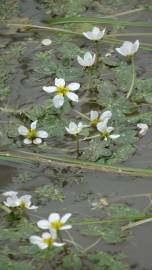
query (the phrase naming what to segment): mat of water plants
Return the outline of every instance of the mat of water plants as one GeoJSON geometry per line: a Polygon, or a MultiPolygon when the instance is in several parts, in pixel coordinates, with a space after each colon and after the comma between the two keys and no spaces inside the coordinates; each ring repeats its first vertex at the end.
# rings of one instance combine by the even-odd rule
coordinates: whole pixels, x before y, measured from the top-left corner
{"type": "Polygon", "coordinates": [[[106,0],[101,1],[85,0],[0,0],[0,190],[1,194],[0,199],[0,270],[72,270],[152,270],[151,251],[152,247],[152,178],[151,157],[152,143],[151,136],[152,114],[152,62],[151,58],[152,48],[152,4],[147,0],[106,0]]]}

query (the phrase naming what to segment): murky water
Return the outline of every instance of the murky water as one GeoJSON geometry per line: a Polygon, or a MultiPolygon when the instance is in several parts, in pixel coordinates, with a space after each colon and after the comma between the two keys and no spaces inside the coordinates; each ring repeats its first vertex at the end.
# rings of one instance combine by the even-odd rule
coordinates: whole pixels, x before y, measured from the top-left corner
{"type": "MultiPolygon", "coordinates": [[[[14,162],[0,162],[0,188],[3,193],[6,190],[18,190],[23,193],[32,193],[37,189],[43,185],[51,185],[59,183],[62,188],[65,200],[63,202],[57,201],[45,201],[39,211],[39,215],[45,217],[54,210],[63,213],[67,211],[72,212],[75,217],[81,218],[96,215],[100,215],[100,210],[96,213],[91,209],[94,199],[106,196],[112,201],[117,201],[119,197],[128,195],[148,193],[152,192],[152,183],[150,178],[126,176],[108,173],[103,173],[79,170],[74,171],[68,167],[67,169],[63,168],[46,167],[38,164],[36,166],[28,165],[20,165],[14,162]],[[17,177],[22,173],[24,177],[21,179],[17,177]],[[83,194],[86,197],[82,200],[83,194]]],[[[41,89],[46,79],[42,76],[38,76],[33,69],[34,64],[30,58],[40,47],[40,41],[45,37],[49,37],[53,38],[52,34],[45,32],[16,33],[10,34],[6,32],[5,35],[2,29],[2,35],[0,35],[0,41],[7,47],[14,43],[23,42],[26,46],[26,50],[22,57],[17,60],[14,59],[14,65],[11,71],[9,82],[13,91],[8,102],[10,106],[16,105],[23,109],[27,104],[40,103],[45,99],[41,89]]],[[[97,250],[105,250],[113,253],[118,252],[124,252],[128,257],[128,261],[131,269],[142,270],[152,270],[152,261],[151,257],[152,243],[152,225],[149,223],[131,230],[130,234],[126,242],[114,245],[109,245],[102,241],[94,248],[97,250]]],[[[126,162],[122,165],[128,165],[133,167],[146,168],[151,168],[151,153],[152,147],[150,130],[147,135],[140,140],[135,154],[126,162]]],[[[36,1],[25,0],[21,2],[21,9],[20,16],[29,18],[33,23],[38,24],[44,17],[44,11],[42,6],[36,1]]],[[[141,50],[140,56],[138,58],[139,71],[142,77],[147,78],[151,76],[152,64],[150,53],[141,50]]],[[[142,196],[138,198],[126,198],[121,200],[138,209],[144,209],[149,202],[147,198],[142,196]]],[[[150,15],[144,11],[143,13],[136,13],[129,16],[135,20],[149,20],[150,15]]],[[[92,239],[79,234],[75,233],[81,243],[84,247],[92,243],[92,239]]],[[[137,37],[146,43],[151,42],[151,37],[137,37]]],[[[0,119],[4,121],[7,117],[3,113],[0,119]]],[[[139,29],[129,29],[132,31],[139,32],[139,29]]],[[[146,30],[140,29],[140,33],[146,30]]]]}

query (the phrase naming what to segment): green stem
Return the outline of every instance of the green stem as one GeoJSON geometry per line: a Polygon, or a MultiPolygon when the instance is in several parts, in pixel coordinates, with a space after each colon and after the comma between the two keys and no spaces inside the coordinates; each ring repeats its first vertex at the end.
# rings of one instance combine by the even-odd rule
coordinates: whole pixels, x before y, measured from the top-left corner
{"type": "Polygon", "coordinates": [[[89,90],[90,91],[92,87],[91,80],[92,72],[91,67],[87,67],[85,68],[86,74],[87,79],[86,77],[87,81],[87,90],[89,90]]]}
{"type": "Polygon", "coordinates": [[[76,146],[77,158],[79,157],[80,153],[79,139],[79,134],[76,134],[76,146]]]}
{"type": "Polygon", "coordinates": [[[100,61],[100,54],[99,41],[95,41],[96,57],[96,68],[97,66],[100,61]]]}
{"type": "Polygon", "coordinates": [[[127,99],[129,99],[132,93],[134,87],[136,75],[135,71],[134,56],[131,57],[132,69],[132,79],[131,83],[130,88],[127,95],[127,99]]]}
{"type": "Polygon", "coordinates": [[[29,164],[37,162],[40,162],[46,164],[57,164],[66,166],[77,167],[86,169],[91,170],[106,172],[110,172],[114,173],[127,175],[138,176],[143,177],[141,176],[150,177],[151,180],[152,174],[152,169],[146,169],[131,167],[116,166],[97,164],[99,163],[84,160],[72,159],[68,156],[64,157],[48,155],[43,155],[26,151],[21,151],[18,150],[14,151],[1,151],[0,154],[0,160],[5,160],[12,162],[16,162],[29,164]]]}
{"type": "MultiPolygon", "coordinates": [[[[61,232],[58,230],[57,234],[59,239],[61,243],[64,243],[61,232]]],[[[68,249],[66,245],[63,246],[63,247],[65,254],[68,254],[68,249]]]]}

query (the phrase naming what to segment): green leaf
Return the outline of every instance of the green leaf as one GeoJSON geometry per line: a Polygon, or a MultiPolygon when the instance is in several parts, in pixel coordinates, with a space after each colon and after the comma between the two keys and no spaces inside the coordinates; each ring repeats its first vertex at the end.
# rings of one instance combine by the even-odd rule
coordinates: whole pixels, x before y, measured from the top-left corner
{"type": "Polygon", "coordinates": [[[92,261],[93,265],[91,269],[94,270],[125,270],[129,270],[129,267],[125,264],[122,263],[122,262],[115,258],[111,255],[107,253],[103,252],[99,251],[101,252],[98,252],[94,255],[90,256],[90,260],[92,261]]]}
{"type": "Polygon", "coordinates": [[[80,16],[78,17],[74,16],[72,17],[63,18],[51,19],[47,20],[47,24],[48,23],[52,25],[60,24],[73,23],[87,23],[104,24],[119,25],[124,26],[122,25],[128,26],[145,27],[152,27],[152,23],[138,22],[133,22],[121,20],[116,19],[104,18],[100,18],[90,17],[80,16]]]}
{"type": "Polygon", "coordinates": [[[121,62],[119,66],[116,68],[115,69],[116,78],[118,83],[118,87],[122,90],[121,91],[126,93],[130,87],[131,82],[132,78],[132,66],[127,64],[126,62],[121,62]]]}
{"type": "Polygon", "coordinates": [[[94,225],[95,224],[90,225],[83,230],[82,231],[83,234],[91,236],[100,236],[108,243],[114,244],[117,243],[121,242],[125,240],[126,232],[125,233],[123,232],[118,224],[113,224],[105,223],[107,224],[98,225],[100,224],[94,225]]]}
{"type": "Polygon", "coordinates": [[[133,116],[128,119],[128,122],[132,124],[136,124],[140,122],[144,123],[148,125],[151,125],[152,123],[152,111],[148,112],[142,113],[136,116],[133,116]]]}
{"type": "Polygon", "coordinates": [[[79,256],[75,254],[71,254],[69,255],[64,257],[63,260],[63,264],[62,268],[63,267],[62,269],[73,270],[80,270],[82,269],[82,265],[81,260],[79,256]]]}
{"type": "Polygon", "coordinates": [[[107,144],[108,143],[103,142],[100,138],[98,139],[92,140],[89,144],[89,145],[86,151],[84,151],[81,157],[81,158],[92,161],[96,161],[99,160],[99,159],[104,157],[108,157],[112,155],[112,153],[110,149],[106,148],[107,144]]]}

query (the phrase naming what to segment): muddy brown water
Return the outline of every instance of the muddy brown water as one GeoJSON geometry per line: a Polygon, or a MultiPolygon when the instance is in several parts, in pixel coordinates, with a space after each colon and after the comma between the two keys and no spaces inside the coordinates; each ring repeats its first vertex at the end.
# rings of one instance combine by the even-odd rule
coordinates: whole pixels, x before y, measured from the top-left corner
{"type": "MultiPolygon", "coordinates": [[[[80,179],[78,182],[72,181],[63,187],[63,191],[65,199],[62,203],[58,201],[48,201],[43,204],[38,211],[38,216],[47,217],[50,212],[59,212],[63,213],[68,212],[72,212],[74,217],[82,218],[97,215],[91,208],[92,201],[88,195],[88,198],[82,201],[80,198],[80,194],[92,194],[97,197],[108,196],[116,198],[122,196],[134,194],[148,193],[152,192],[152,178],[135,177],[91,171],[83,170],[80,173],[80,179]]],[[[9,105],[18,104],[21,108],[25,105],[43,101],[45,98],[41,90],[41,85],[45,83],[45,78],[37,81],[37,76],[31,69],[31,55],[39,50],[39,40],[49,36],[49,33],[38,33],[38,39],[34,32],[27,35],[24,33],[18,34],[18,37],[1,36],[0,40],[5,40],[6,45],[15,42],[21,41],[25,42],[31,37],[35,37],[27,44],[28,48],[21,62],[17,63],[16,68],[11,74],[9,83],[14,91],[9,99],[9,105]]],[[[0,161],[0,191],[3,192],[7,190],[17,190],[22,194],[28,193],[32,194],[35,189],[40,186],[50,184],[60,180],[62,176],[67,178],[69,169],[45,167],[41,165],[23,165],[12,162],[0,161]],[[24,183],[13,180],[21,173],[31,175],[31,180],[24,183]]],[[[152,270],[152,260],[151,256],[152,246],[152,224],[149,223],[132,229],[127,240],[121,244],[109,245],[102,241],[95,247],[95,250],[105,250],[115,254],[121,252],[127,255],[127,260],[131,269],[140,270],[152,270]]],[[[123,163],[123,165],[142,168],[151,168],[152,149],[151,132],[149,131],[146,136],[141,139],[138,143],[136,152],[128,161],[123,163]]],[[[21,3],[21,12],[20,16],[27,17],[31,19],[33,23],[39,23],[44,17],[44,11],[41,5],[36,1],[23,0],[21,3]]],[[[141,73],[141,77],[148,78],[151,76],[152,64],[150,53],[141,50],[137,60],[141,73]]],[[[147,198],[143,197],[132,198],[121,200],[138,209],[142,209],[147,206],[148,202],[147,198]]],[[[89,246],[96,238],[86,237],[75,231],[74,234],[83,247],[89,246]]],[[[149,20],[149,13],[143,12],[129,15],[129,19],[140,20],[149,20]]],[[[146,42],[151,42],[151,37],[138,37],[140,40],[146,42]]],[[[139,29],[128,28],[128,30],[137,32],[139,29]]],[[[141,28],[140,33],[146,30],[141,28]]],[[[1,121],[5,118],[1,117],[1,121]]],[[[70,174],[73,174],[72,169],[70,174]]],[[[98,214],[101,214],[99,209],[98,214]]]]}

